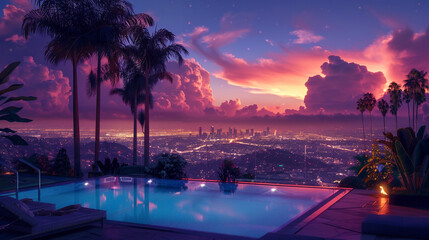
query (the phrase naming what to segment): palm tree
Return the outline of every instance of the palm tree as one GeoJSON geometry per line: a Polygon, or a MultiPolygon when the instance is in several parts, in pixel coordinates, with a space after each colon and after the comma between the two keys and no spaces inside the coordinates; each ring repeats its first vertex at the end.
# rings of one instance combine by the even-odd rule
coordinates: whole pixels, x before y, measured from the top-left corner
{"type": "Polygon", "coordinates": [[[88,39],[82,37],[91,29],[91,25],[94,21],[94,18],[97,14],[92,1],[88,0],[38,0],[34,2],[39,8],[31,11],[25,15],[22,26],[24,35],[27,40],[30,33],[39,33],[48,35],[52,38],[46,48],[45,55],[49,62],[57,64],[61,61],[71,61],[73,70],[73,84],[72,88],[73,108],[73,126],[74,148],[74,176],[81,176],[80,157],[80,138],[79,119],[78,96],[77,69],[77,65],[83,60],[89,57],[91,53],[91,48],[88,39]]]}
{"type": "Polygon", "coordinates": [[[370,114],[370,124],[371,138],[371,142],[373,138],[372,121],[372,111],[376,105],[376,100],[373,94],[371,93],[365,93],[363,99],[366,110],[368,110],[370,114]]]}
{"type": "Polygon", "coordinates": [[[383,124],[384,128],[383,133],[385,133],[386,132],[385,127],[385,118],[387,113],[389,109],[389,104],[383,99],[382,99],[378,101],[378,108],[381,113],[383,117],[383,124]]]}
{"type": "Polygon", "coordinates": [[[409,127],[411,127],[411,123],[410,108],[410,104],[409,104],[411,100],[411,96],[408,90],[408,89],[405,88],[403,91],[403,102],[404,100],[407,104],[408,116],[409,123],[409,127]]]}
{"type": "Polygon", "coordinates": [[[366,111],[366,107],[364,101],[363,97],[362,99],[361,97],[359,100],[358,98],[357,105],[357,111],[358,109],[361,113],[362,122],[363,138],[364,142],[363,140],[363,151],[365,148],[365,137],[364,120],[364,112],[366,111]]]}
{"type": "Polygon", "coordinates": [[[398,126],[397,113],[402,104],[402,93],[401,86],[396,83],[397,82],[392,82],[389,86],[388,91],[390,99],[390,110],[391,114],[395,116],[396,129],[398,129],[398,126]]]}
{"type": "MultiPolygon", "coordinates": [[[[150,81],[150,75],[163,76],[167,73],[166,66],[166,62],[173,58],[181,65],[183,61],[182,53],[187,54],[189,53],[182,45],[174,43],[175,35],[166,29],[162,29],[155,31],[152,35],[147,29],[141,28],[135,28],[131,40],[135,49],[132,49],[132,56],[137,65],[144,77],[144,85],[146,93],[150,93],[150,89],[162,78],[154,78],[152,84],[150,81]]],[[[150,94],[145,94],[145,110],[144,115],[145,119],[144,124],[144,165],[148,167],[149,161],[149,116],[150,94]]]]}
{"type": "Polygon", "coordinates": [[[97,18],[93,25],[93,29],[87,34],[88,39],[90,39],[93,50],[97,57],[97,75],[95,79],[92,76],[92,81],[96,81],[90,85],[91,87],[90,91],[92,94],[96,93],[96,124],[95,131],[94,162],[99,161],[100,129],[100,120],[101,96],[100,91],[102,79],[102,70],[101,61],[102,57],[106,57],[109,61],[108,67],[111,74],[105,74],[103,78],[109,78],[114,86],[119,78],[118,58],[121,56],[121,46],[128,33],[130,28],[135,25],[138,26],[145,27],[153,25],[153,20],[149,15],[142,13],[134,15],[131,4],[125,0],[95,0],[95,5],[100,10],[98,13],[97,18]]]}
{"type": "Polygon", "coordinates": [[[426,90],[428,89],[428,80],[424,78],[427,74],[427,72],[421,71],[415,70],[417,69],[412,69],[408,75],[406,80],[404,80],[405,84],[404,85],[405,89],[407,89],[413,101],[413,128],[417,130],[418,111],[419,105],[423,103],[426,100],[425,97],[426,90]]]}

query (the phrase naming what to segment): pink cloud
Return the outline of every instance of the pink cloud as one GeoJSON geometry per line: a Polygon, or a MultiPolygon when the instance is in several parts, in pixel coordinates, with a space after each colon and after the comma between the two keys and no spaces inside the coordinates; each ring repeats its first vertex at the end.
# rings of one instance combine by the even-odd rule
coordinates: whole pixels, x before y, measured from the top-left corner
{"type": "Polygon", "coordinates": [[[10,37],[5,39],[6,43],[8,41],[13,42],[19,45],[22,45],[26,43],[28,41],[23,36],[16,34],[15,34],[10,37]]]}
{"type": "Polygon", "coordinates": [[[204,109],[212,107],[214,102],[212,91],[210,84],[210,73],[200,66],[200,64],[193,59],[188,59],[184,61],[183,65],[179,67],[175,62],[168,63],[168,69],[173,75],[173,83],[166,81],[162,81],[155,87],[153,91],[155,107],[155,111],[188,112],[201,115],[204,113],[204,109]]]}
{"type": "Polygon", "coordinates": [[[22,21],[23,18],[26,12],[25,10],[21,8],[11,4],[7,4],[3,10],[3,17],[0,17],[0,36],[6,36],[20,29],[22,21]]]}
{"type": "MultiPolygon", "coordinates": [[[[306,93],[306,89],[304,84],[309,75],[314,75],[318,73],[320,64],[330,53],[320,48],[314,48],[309,50],[298,48],[287,49],[283,47],[284,53],[272,53],[265,57],[252,62],[247,61],[232,54],[220,52],[216,45],[209,42],[207,38],[203,40],[207,35],[209,30],[205,27],[196,27],[193,33],[186,35],[191,38],[191,43],[193,47],[205,57],[221,67],[222,70],[212,74],[221,79],[227,80],[229,84],[253,89],[252,93],[267,93],[282,96],[288,96],[297,97],[303,99],[306,93]]],[[[243,31],[236,30],[235,39],[229,37],[229,41],[235,40],[243,31]]]]}
{"type": "Polygon", "coordinates": [[[24,57],[24,58],[21,64],[16,71],[15,70],[10,79],[10,83],[19,83],[24,84],[24,87],[17,91],[20,95],[29,96],[34,96],[38,98],[36,101],[28,102],[20,102],[20,104],[24,105],[24,113],[32,116],[43,117],[50,117],[59,115],[66,115],[70,113],[69,107],[69,98],[71,94],[71,88],[69,82],[69,78],[64,76],[62,70],[53,70],[44,65],[36,63],[32,56],[24,57]]]}
{"type": "Polygon", "coordinates": [[[237,111],[241,107],[241,103],[240,99],[236,98],[238,99],[233,100],[225,101],[221,104],[219,108],[221,112],[223,112],[225,115],[230,117],[235,116],[235,115],[237,111]]]}
{"type": "Polygon", "coordinates": [[[290,34],[295,36],[298,38],[294,40],[293,43],[300,44],[304,44],[315,43],[320,41],[324,39],[324,37],[322,36],[316,35],[312,32],[308,30],[307,30],[299,29],[301,30],[297,30],[290,32],[290,34]]]}
{"type": "Polygon", "coordinates": [[[372,92],[377,96],[383,94],[383,88],[387,81],[382,72],[377,72],[375,73],[368,71],[367,67],[359,64],[347,62],[337,56],[332,55],[328,58],[330,62],[326,62],[321,65],[322,73],[325,76],[318,75],[308,78],[308,80],[305,84],[308,90],[304,100],[307,109],[312,112],[323,110],[329,113],[342,112],[348,111],[354,113],[356,100],[365,92],[372,92]]]}

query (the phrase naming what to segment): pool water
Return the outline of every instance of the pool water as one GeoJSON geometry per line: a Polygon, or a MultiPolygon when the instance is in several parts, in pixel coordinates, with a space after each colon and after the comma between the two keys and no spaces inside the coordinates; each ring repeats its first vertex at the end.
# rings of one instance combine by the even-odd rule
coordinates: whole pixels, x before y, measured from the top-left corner
{"type": "MultiPolygon", "coordinates": [[[[248,184],[222,184],[215,182],[185,181],[150,179],[123,177],[104,177],[106,178],[95,179],[42,188],[41,201],[55,203],[58,208],[73,204],[80,204],[84,207],[107,210],[107,219],[135,223],[177,228],[200,231],[252,237],[260,237],[269,232],[275,231],[333,194],[336,190],[328,189],[275,186],[248,184]]],[[[20,191],[20,198],[30,198],[37,199],[37,190],[20,191]]]]}

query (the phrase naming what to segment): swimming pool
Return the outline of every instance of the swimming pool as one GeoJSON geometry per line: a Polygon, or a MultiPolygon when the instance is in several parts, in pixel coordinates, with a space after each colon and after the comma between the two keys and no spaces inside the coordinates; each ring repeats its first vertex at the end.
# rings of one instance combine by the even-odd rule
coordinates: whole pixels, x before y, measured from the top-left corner
{"type": "MultiPolygon", "coordinates": [[[[41,201],[55,203],[58,208],[73,204],[81,204],[85,207],[106,210],[108,220],[127,222],[208,232],[251,237],[260,237],[269,232],[275,231],[338,191],[333,189],[292,187],[248,184],[223,184],[216,182],[188,181],[150,179],[123,177],[106,177],[42,188],[41,201]]],[[[20,198],[30,198],[37,199],[37,190],[28,190],[20,192],[20,198]]]]}

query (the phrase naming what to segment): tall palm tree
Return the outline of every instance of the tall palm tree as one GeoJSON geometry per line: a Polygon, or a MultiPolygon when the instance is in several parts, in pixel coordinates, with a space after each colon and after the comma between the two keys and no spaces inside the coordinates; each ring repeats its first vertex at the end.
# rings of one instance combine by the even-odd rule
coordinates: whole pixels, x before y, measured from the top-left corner
{"type": "Polygon", "coordinates": [[[398,126],[397,113],[402,104],[402,93],[401,86],[396,83],[397,82],[392,82],[389,86],[388,91],[390,99],[390,110],[391,114],[395,116],[396,129],[398,129],[398,126]]]}
{"type": "Polygon", "coordinates": [[[363,99],[366,110],[368,110],[370,115],[370,127],[371,137],[371,141],[372,143],[373,136],[372,119],[372,110],[375,108],[376,104],[376,100],[373,94],[371,93],[365,93],[363,97],[363,99]]]}
{"type": "Polygon", "coordinates": [[[361,98],[357,100],[357,111],[358,109],[361,113],[362,124],[363,138],[364,142],[363,140],[363,150],[365,150],[365,137],[366,139],[365,135],[364,120],[364,112],[366,111],[366,107],[364,101],[364,100],[365,99],[361,98]]]}
{"type": "Polygon", "coordinates": [[[383,124],[384,128],[383,133],[387,132],[386,131],[385,128],[385,118],[387,113],[389,109],[389,104],[383,99],[382,99],[378,101],[378,105],[377,105],[379,110],[383,117],[383,124]]]}
{"type": "Polygon", "coordinates": [[[409,127],[411,127],[411,122],[410,107],[411,95],[408,90],[408,89],[405,88],[403,91],[403,102],[404,100],[407,104],[408,117],[409,123],[409,127]]]}
{"type": "Polygon", "coordinates": [[[78,95],[77,70],[77,65],[83,60],[89,57],[91,52],[91,48],[88,39],[82,37],[89,31],[96,15],[96,10],[93,6],[93,2],[89,0],[36,0],[35,2],[38,8],[31,11],[25,15],[22,26],[24,32],[24,36],[28,39],[29,35],[36,32],[50,36],[51,40],[47,46],[45,53],[45,57],[52,63],[57,64],[61,61],[71,61],[73,72],[73,84],[72,88],[73,108],[73,126],[74,148],[74,176],[81,176],[80,157],[80,139],[79,118],[78,95]]]}
{"type": "MultiPolygon", "coordinates": [[[[154,83],[150,83],[150,75],[164,76],[167,71],[166,68],[166,62],[172,59],[176,60],[181,65],[183,61],[182,54],[188,54],[188,52],[182,45],[174,43],[175,39],[175,35],[166,29],[162,29],[155,31],[152,35],[147,29],[141,28],[135,28],[131,40],[135,48],[132,55],[133,55],[134,60],[143,74],[145,81],[145,92],[150,93],[151,86],[153,87],[161,78],[153,78],[154,83]]],[[[145,119],[144,124],[145,131],[144,132],[144,165],[148,167],[149,161],[149,116],[149,109],[150,101],[149,94],[145,94],[145,109],[144,115],[145,119]]]]}
{"type": "Polygon", "coordinates": [[[428,80],[424,78],[427,74],[427,72],[421,71],[415,70],[417,69],[412,69],[407,76],[407,80],[404,80],[405,84],[404,85],[405,89],[407,89],[413,101],[412,108],[413,106],[413,128],[417,130],[418,111],[419,105],[423,103],[426,100],[425,97],[426,90],[428,89],[428,80]]]}
{"type": "Polygon", "coordinates": [[[92,88],[90,89],[92,94],[96,93],[96,124],[95,131],[94,162],[99,161],[100,129],[100,125],[101,93],[100,93],[102,78],[102,70],[101,61],[102,57],[106,57],[109,61],[108,67],[111,74],[105,74],[103,78],[109,78],[113,85],[118,81],[119,77],[118,59],[121,54],[121,47],[126,38],[130,28],[133,26],[147,27],[153,25],[153,19],[149,15],[142,13],[134,15],[132,5],[126,0],[94,0],[95,6],[99,9],[96,21],[93,24],[93,28],[87,35],[88,39],[90,39],[94,52],[97,56],[97,75],[95,79],[95,84],[91,84],[92,88]]]}
{"type": "MultiPolygon", "coordinates": [[[[137,165],[137,121],[139,121],[143,128],[144,121],[141,120],[141,113],[138,117],[137,109],[138,111],[138,106],[142,105],[145,101],[145,93],[143,83],[144,85],[144,80],[142,75],[137,69],[133,62],[127,62],[125,68],[120,72],[124,80],[124,84],[123,88],[116,88],[111,90],[111,94],[121,96],[124,103],[130,106],[131,113],[133,114],[133,166],[137,165]]],[[[153,99],[151,95],[149,96],[150,102],[150,107],[153,108],[153,99]]]]}

